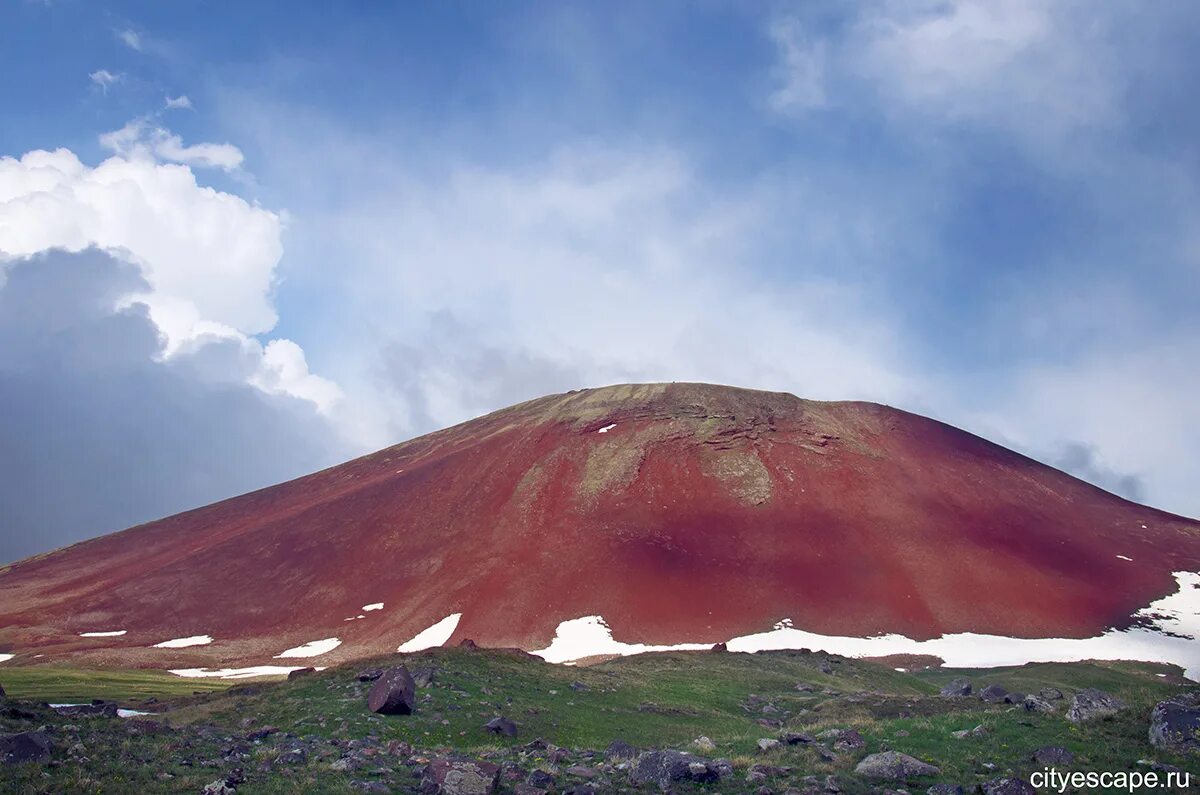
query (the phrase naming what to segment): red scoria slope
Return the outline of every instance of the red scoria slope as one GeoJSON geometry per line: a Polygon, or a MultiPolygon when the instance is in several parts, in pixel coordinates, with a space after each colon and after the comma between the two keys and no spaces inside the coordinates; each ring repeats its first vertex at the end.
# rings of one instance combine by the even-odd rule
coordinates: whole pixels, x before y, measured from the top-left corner
{"type": "Polygon", "coordinates": [[[862,636],[892,631],[920,639],[963,630],[1026,637],[1095,635],[1176,588],[1172,571],[1200,569],[1200,524],[1124,500],[954,427],[877,404],[803,401],[791,395],[695,384],[611,386],[533,400],[309,476],[14,564],[0,574],[0,649],[80,662],[162,667],[265,664],[280,650],[332,636],[344,641],[322,664],[387,652],[453,612],[463,614],[451,644],[468,637],[486,646],[546,647],[563,620],[601,614],[622,642],[712,642],[765,630],[784,616],[817,633],[862,636]],[[188,649],[150,649],[154,642],[210,634],[216,642],[188,649]],[[78,633],[122,629],[123,637],[81,638],[78,633]],[[386,607],[345,622],[375,601],[386,607]]]}

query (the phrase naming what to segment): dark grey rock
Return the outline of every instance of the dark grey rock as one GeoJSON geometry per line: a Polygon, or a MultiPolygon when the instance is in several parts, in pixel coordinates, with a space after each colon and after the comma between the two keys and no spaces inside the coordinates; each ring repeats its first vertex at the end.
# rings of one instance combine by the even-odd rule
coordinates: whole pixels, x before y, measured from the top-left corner
{"type": "Polygon", "coordinates": [[[518,732],[518,727],[514,722],[507,718],[501,716],[494,718],[486,723],[484,727],[488,732],[497,735],[504,735],[510,737],[516,737],[518,732]]]}
{"type": "Polygon", "coordinates": [[[0,763],[9,764],[16,764],[28,762],[40,763],[49,761],[51,757],[52,744],[47,734],[41,731],[31,731],[12,734],[0,735],[0,763]]]}
{"type": "Polygon", "coordinates": [[[549,789],[555,785],[555,776],[549,772],[539,769],[535,769],[530,773],[526,779],[526,783],[531,786],[544,789],[549,789]]]}
{"type": "Polygon", "coordinates": [[[980,691],[979,696],[982,700],[991,703],[1002,703],[1008,692],[1005,688],[996,684],[992,684],[980,691]]]}
{"type": "Polygon", "coordinates": [[[1049,687],[1040,689],[1037,695],[1044,700],[1048,701],[1063,700],[1064,696],[1063,692],[1057,688],[1049,687]]]}
{"type": "Polygon", "coordinates": [[[638,754],[638,750],[633,746],[622,740],[618,739],[609,744],[605,752],[605,758],[609,760],[632,759],[638,754]]]}
{"type": "Polygon", "coordinates": [[[963,787],[959,785],[942,783],[933,785],[926,790],[926,795],[964,795],[964,791],[963,787]]]}
{"type": "Polygon", "coordinates": [[[973,687],[969,679],[962,678],[956,678],[941,688],[940,695],[944,697],[961,697],[971,695],[973,687]]]}
{"type": "Polygon", "coordinates": [[[383,674],[383,670],[378,668],[371,669],[365,669],[357,673],[357,681],[361,682],[374,681],[380,678],[383,674]]]}
{"type": "Polygon", "coordinates": [[[1148,734],[1150,742],[1153,746],[1178,753],[1188,752],[1195,753],[1200,752],[1200,696],[1192,695],[1185,695],[1160,702],[1152,709],[1148,734]]]}
{"type": "Polygon", "coordinates": [[[440,795],[489,795],[495,791],[498,784],[499,766],[491,762],[459,759],[434,759],[426,766],[422,775],[422,789],[440,795]]]}
{"type": "Polygon", "coordinates": [[[372,712],[387,715],[411,715],[415,708],[415,682],[405,666],[401,665],[386,670],[380,678],[376,680],[368,695],[368,706],[372,712]]]}
{"type": "Polygon", "coordinates": [[[287,678],[288,681],[292,681],[301,678],[315,674],[316,672],[315,668],[311,667],[304,667],[292,671],[288,673],[287,678]]]}
{"type": "Polygon", "coordinates": [[[1074,753],[1063,747],[1059,746],[1045,746],[1035,750],[1031,758],[1040,765],[1046,766],[1069,765],[1074,761],[1074,753]]]}
{"type": "Polygon", "coordinates": [[[637,786],[652,784],[662,789],[669,789],[673,783],[683,781],[716,781],[720,775],[718,767],[708,761],[690,754],[669,750],[644,752],[639,756],[630,776],[630,780],[637,786]],[[697,764],[703,765],[703,772],[699,772],[697,764]]]}

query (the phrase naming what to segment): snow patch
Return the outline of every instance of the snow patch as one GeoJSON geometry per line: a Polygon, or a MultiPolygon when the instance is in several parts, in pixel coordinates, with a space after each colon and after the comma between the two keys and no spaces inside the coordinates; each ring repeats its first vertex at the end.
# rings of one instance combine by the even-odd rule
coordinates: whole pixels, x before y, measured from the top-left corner
{"type": "MultiPolygon", "coordinates": [[[[896,634],[862,638],[821,635],[794,628],[788,619],[778,622],[771,631],[734,638],[726,642],[730,652],[746,652],[807,648],[853,657],[880,657],[899,654],[938,656],[953,668],[1014,666],[1032,662],[1068,662],[1088,659],[1111,660],[1138,660],[1170,663],[1184,667],[1187,678],[1200,682],[1200,595],[1200,572],[1174,572],[1179,590],[1138,611],[1134,616],[1143,625],[1124,630],[1112,629],[1096,637],[1080,639],[1046,638],[1027,639],[963,632],[921,642],[896,634]]],[[[710,643],[686,643],[669,646],[621,643],[613,639],[611,630],[601,616],[588,616],[561,622],[549,647],[530,652],[550,662],[564,663],[598,655],[619,656],[658,651],[710,649],[710,643]]]]}
{"type": "Polygon", "coordinates": [[[623,656],[655,651],[698,650],[711,648],[711,644],[681,644],[673,646],[654,646],[642,644],[631,644],[615,641],[611,629],[601,616],[593,615],[565,621],[559,624],[555,637],[547,648],[530,652],[552,663],[564,663],[598,655],[623,656]]]}
{"type": "MultiPolygon", "coordinates": [[[[153,713],[122,708],[117,708],[117,717],[126,718],[141,716],[152,715],[156,713],[153,713]]],[[[57,704],[49,704],[48,706],[52,708],[61,708],[79,706],[85,706],[81,704],[63,703],[57,704]]]]}
{"type": "Polygon", "coordinates": [[[360,608],[365,612],[383,609],[385,603],[379,602],[365,605],[360,608]]]}
{"type": "Polygon", "coordinates": [[[121,630],[117,631],[103,631],[79,633],[79,637],[111,637],[122,636],[126,634],[127,630],[121,630]]]}
{"type": "Polygon", "coordinates": [[[281,658],[301,658],[318,656],[329,652],[341,645],[340,639],[336,638],[330,638],[326,639],[312,641],[297,647],[289,649],[275,656],[276,659],[281,658]]]}
{"type": "Polygon", "coordinates": [[[613,423],[599,429],[598,429],[597,433],[606,433],[616,427],[616,423],[613,423]]]}
{"type": "MultiPolygon", "coordinates": [[[[239,679],[267,676],[285,676],[293,671],[300,670],[302,666],[289,667],[285,666],[254,666],[256,667],[212,669],[203,668],[183,669],[173,669],[168,672],[178,676],[188,678],[206,678],[239,679]]],[[[325,670],[325,667],[316,667],[315,670],[320,671],[325,670]]]]}
{"type": "Polygon", "coordinates": [[[9,653],[0,654],[0,662],[5,662],[11,659],[16,655],[9,653]]]}
{"type": "Polygon", "coordinates": [[[213,638],[208,635],[200,635],[174,639],[155,644],[152,648],[183,648],[202,645],[207,645],[213,643],[213,638]]]}
{"type": "Polygon", "coordinates": [[[444,645],[453,634],[462,616],[461,612],[450,615],[428,628],[397,648],[397,652],[414,652],[444,645]]]}
{"type": "Polygon", "coordinates": [[[1132,558],[1128,557],[1127,556],[1119,554],[1115,556],[1119,559],[1127,561],[1132,561],[1132,558]]]}

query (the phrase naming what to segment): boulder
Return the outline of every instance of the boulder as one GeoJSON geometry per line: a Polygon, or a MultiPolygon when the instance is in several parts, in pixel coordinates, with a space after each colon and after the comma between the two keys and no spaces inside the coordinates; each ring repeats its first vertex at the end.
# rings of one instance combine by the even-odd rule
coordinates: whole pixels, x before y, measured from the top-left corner
{"type": "Polygon", "coordinates": [[[1200,695],[1185,695],[1158,703],[1152,710],[1148,734],[1150,743],[1156,747],[1178,753],[1189,752],[1200,752],[1200,695]]]}
{"type": "Polygon", "coordinates": [[[291,681],[317,673],[314,667],[304,667],[292,671],[287,674],[287,680],[291,681]]]}
{"type": "Polygon", "coordinates": [[[518,731],[517,726],[514,722],[507,718],[500,716],[494,718],[486,723],[484,727],[488,732],[497,735],[503,735],[509,737],[516,737],[518,731]]]}
{"type": "Polygon", "coordinates": [[[1003,699],[1003,703],[1016,705],[1021,704],[1025,701],[1026,695],[1019,692],[1008,692],[1003,699]]]}
{"type": "Polygon", "coordinates": [[[435,678],[435,668],[426,666],[417,669],[412,672],[414,682],[418,688],[427,688],[431,686],[435,678]]]}
{"type": "Polygon", "coordinates": [[[956,678],[941,688],[940,695],[944,697],[962,697],[971,695],[973,686],[969,679],[962,678],[956,678]]]}
{"type": "Polygon", "coordinates": [[[971,729],[955,731],[950,734],[957,739],[978,738],[989,735],[989,731],[984,725],[978,725],[971,729]]]}
{"type": "Polygon", "coordinates": [[[464,638],[459,644],[459,648],[472,650],[478,648],[476,642],[472,639],[468,638],[464,638]]]}
{"type": "Polygon", "coordinates": [[[801,732],[787,732],[781,738],[783,742],[789,745],[810,744],[816,741],[815,737],[809,734],[801,732]]]}
{"type": "Polygon", "coordinates": [[[719,765],[687,753],[668,750],[644,752],[640,755],[630,774],[630,780],[636,786],[651,784],[665,790],[670,789],[674,783],[686,781],[716,781],[720,775],[719,765]],[[702,770],[697,765],[703,765],[702,770]]]}
{"type": "Polygon", "coordinates": [[[498,784],[500,766],[490,762],[458,759],[437,759],[429,762],[422,775],[422,790],[443,795],[489,795],[495,791],[498,784]]]}
{"type": "Polygon", "coordinates": [[[964,791],[963,787],[959,785],[942,783],[933,785],[926,790],[926,795],[964,795],[964,791]]]}
{"type": "Polygon", "coordinates": [[[411,715],[415,707],[415,683],[407,668],[401,665],[386,670],[375,682],[368,695],[368,706],[372,712],[387,715],[411,715]]]}
{"type": "Polygon", "coordinates": [[[1066,715],[1068,721],[1079,723],[1110,717],[1125,708],[1125,704],[1115,697],[1101,690],[1089,688],[1076,693],[1066,715]]]}
{"type": "Polygon", "coordinates": [[[1044,700],[1048,701],[1063,700],[1064,696],[1063,692],[1057,688],[1049,687],[1040,689],[1037,695],[1044,700]]]}
{"type": "Polygon", "coordinates": [[[902,780],[919,776],[937,775],[941,772],[939,768],[902,753],[890,751],[868,755],[855,766],[855,773],[873,779],[902,780]]]}
{"type": "Polygon", "coordinates": [[[700,736],[695,739],[692,744],[702,753],[713,753],[716,749],[716,745],[711,739],[706,736],[700,736]]]}
{"type": "Polygon", "coordinates": [[[757,741],[757,746],[760,752],[769,752],[776,749],[780,746],[780,741],[772,738],[762,738],[757,741]]]}
{"type": "Polygon", "coordinates": [[[979,693],[979,697],[984,701],[991,703],[1001,703],[1008,694],[1007,690],[998,684],[993,684],[986,687],[979,693]]]}
{"type": "Polygon", "coordinates": [[[383,670],[377,668],[361,670],[357,675],[357,681],[361,682],[374,681],[380,678],[383,674],[383,670]]]}
{"type": "Polygon", "coordinates": [[[633,759],[638,753],[637,749],[628,743],[620,739],[615,739],[607,748],[605,752],[605,758],[610,761],[624,759],[633,759]]]}
{"type": "Polygon", "coordinates": [[[979,786],[985,795],[1037,795],[1035,788],[1022,778],[1005,777],[991,780],[979,786]]]}
{"type": "Polygon", "coordinates": [[[1044,746],[1034,751],[1031,758],[1040,765],[1047,766],[1070,765],[1074,760],[1074,753],[1065,748],[1060,746],[1044,746]]]}
{"type": "Polygon", "coordinates": [[[1023,702],[1023,705],[1026,711],[1040,713],[1048,713],[1052,712],[1056,709],[1049,701],[1034,695],[1027,695],[1023,702]]]}
{"type": "Polygon", "coordinates": [[[720,642],[715,644],[711,648],[711,652],[727,652],[728,650],[727,644],[724,642],[720,642]]]}
{"type": "Polygon", "coordinates": [[[46,733],[39,731],[30,731],[13,734],[0,735],[0,763],[9,764],[16,764],[28,762],[40,763],[50,761],[52,745],[46,733]]]}
{"type": "Polygon", "coordinates": [[[218,779],[204,786],[202,791],[202,795],[236,795],[237,789],[229,786],[225,779],[218,779]]]}

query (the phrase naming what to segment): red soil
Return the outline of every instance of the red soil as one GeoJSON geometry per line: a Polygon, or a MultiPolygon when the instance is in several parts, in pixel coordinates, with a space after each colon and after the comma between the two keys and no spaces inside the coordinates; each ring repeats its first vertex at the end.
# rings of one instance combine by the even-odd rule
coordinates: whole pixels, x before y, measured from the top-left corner
{"type": "Polygon", "coordinates": [[[339,637],[344,645],[319,659],[324,664],[387,652],[451,613],[464,614],[451,643],[470,637],[483,646],[546,647],[561,620],[602,614],[620,641],[650,643],[713,642],[768,629],[782,617],[817,633],[862,636],[892,631],[921,639],[962,630],[1025,637],[1085,637],[1128,623],[1129,614],[1176,589],[1172,571],[1200,570],[1200,523],[1132,503],[970,434],[926,418],[874,404],[808,402],[787,394],[688,384],[608,387],[530,401],[303,478],[30,559],[0,571],[0,649],[89,663],[156,667],[269,664],[271,655],[314,639],[339,637]],[[167,639],[205,634],[215,637],[213,645],[174,650],[146,648],[167,639]],[[126,629],[120,638],[79,638],[79,632],[126,629]],[[386,604],[359,621],[343,621],[373,601],[386,604]]]}

